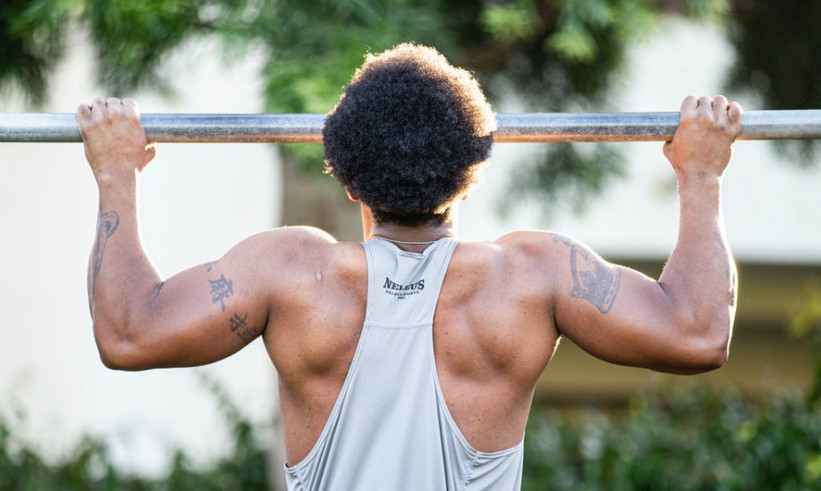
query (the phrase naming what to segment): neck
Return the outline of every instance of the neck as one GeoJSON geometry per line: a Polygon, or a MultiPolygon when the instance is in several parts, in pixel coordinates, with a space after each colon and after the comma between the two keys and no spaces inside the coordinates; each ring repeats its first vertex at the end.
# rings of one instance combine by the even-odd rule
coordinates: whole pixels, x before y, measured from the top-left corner
{"type": "Polygon", "coordinates": [[[456,237],[456,229],[453,219],[441,224],[432,225],[406,226],[390,223],[376,223],[366,206],[363,206],[362,214],[364,237],[366,241],[381,237],[393,242],[404,249],[409,250],[423,249],[435,241],[444,237],[456,237]]]}
{"type": "Polygon", "coordinates": [[[366,240],[371,240],[375,238],[382,238],[400,245],[429,245],[438,240],[444,237],[454,237],[455,233],[451,228],[444,226],[397,227],[390,225],[386,226],[382,225],[372,229],[370,234],[366,236],[366,240]]]}

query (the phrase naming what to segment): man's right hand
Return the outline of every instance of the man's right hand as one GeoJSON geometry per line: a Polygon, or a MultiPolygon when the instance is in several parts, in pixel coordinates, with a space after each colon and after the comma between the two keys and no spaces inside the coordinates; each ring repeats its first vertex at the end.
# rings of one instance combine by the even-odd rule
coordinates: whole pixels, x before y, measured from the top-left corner
{"type": "Polygon", "coordinates": [[[78,127],[83,138],[86,157],[90,164],[98,183],[101,178],[134,175],[135,171],[141,171],[155,156],[155,148],[150,144],[140,123],[138,103],[131,99],[122,99],[110,98],[104,101],[97,97],[91,104],[81,104],[77,110],[78,127]]]}
{"type": "Polygon", "coordinates": [[[728,102],[724,96],[718,96],[714,99],[705,96],[700,98],[690,95],[682,101],[679,125],[672,140],[664,145],[664,154],[671,163],[679,178],[692,174],[720,177],[728,165],[732,154],[732,145],[740,129],[742,110],[737,102],[728,102]]]}

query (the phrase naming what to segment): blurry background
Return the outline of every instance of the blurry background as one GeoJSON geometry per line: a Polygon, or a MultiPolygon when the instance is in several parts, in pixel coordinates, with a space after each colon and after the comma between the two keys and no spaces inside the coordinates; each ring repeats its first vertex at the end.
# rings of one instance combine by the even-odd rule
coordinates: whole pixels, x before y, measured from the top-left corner
{"type": "MultiPolygon", "coordinates": [[[[404,40],[434,45],[456,64],[476,72],[497,112],[593,111],[598,112],[675,111],[686,94],[726,94],[748,110],[821,108],[821,4],[812,1],[716,0],[451,1],[441,0],[148,0],[141,2],[90,0],[10,0],[0,5],[0,111],[70,112],[95,96],[134,97],[144,112],[254,113],[263,112],[328,112],[366,51],[378,52],[404,40]]],[[[259,341],[232,358],[207,367],[132,373],[110,372],[98,361],[86,301],[86,264],[96,224],[96,188],[79,144],[0,144],[0,253],[0,489],[46,484],[54,467],[81,483],[102,482],[121,489],[118,473],[140,476],[171,488],[204,488],[211,480],[192,476],[219,460],[217,488],[264,486],[275,481],[282,459],[276,436],[276,377],[259,341]]],[[[552,414],[553,408],[604,408],[607,415],[635,411],[637,398],[682,387],[696,394],[702,386],[760,403],[798,392],[808,404],[810,420],[796,431],[812,447],[794,457],[804,479],[821,478],[821,418],[817,418],[818,374],[817,330],[821,313],[821,156],[812,142],[740,142],[727,177],[724,199],[728,235],[740,268],[740,301],[730,361],[719,372],[693,377],[677,377],[603,364],[564,341],[540,384],[534,415],[552,414]]],[[[461,237],[486,241],[514,228],[550,228],[576,236],[607,258],[657,276],[677,237],[677,202],[674,177],[657,143],[615,144],[497,144],[484,184],[463,206],[459,224],[461,237]]],[[[141,226],[146,249],[164,276],[216,258],[248,234],[284,224],[315,224],[346,240],[361,240],[358,210],[332,179],[322,176],[321,145],[163,144],[141,180],[141,226]]],[[[561,450],[570,469],[607,454],[604,432],[586,446],[561,450]]],[[[745,448],[756,433],[751,413],[733,419],[721,412],[734,442],[745,448]]],[[[562,476],[526,466],[534,489],[541,471],[557,489],[565,481],[569,488],[609,474],[562,476]]],[[[560,438],[536,428],[527,432],[537,450],[560,438]]],[[[626,482],[636,486],[641,478],[625,472],[626,482]]]]}

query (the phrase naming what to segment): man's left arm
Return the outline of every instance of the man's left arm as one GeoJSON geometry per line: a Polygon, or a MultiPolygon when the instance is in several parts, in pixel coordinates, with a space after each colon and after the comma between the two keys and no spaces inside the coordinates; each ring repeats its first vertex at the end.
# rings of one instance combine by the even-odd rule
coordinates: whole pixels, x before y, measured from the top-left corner
{"type": "Polygon", "coordinates": [[[106,101],[97,98],[91,105],[81,105],[77,112],[79,128],[84,140],[86,154],[99,188],[99,209],[96,236],[88,266],[89,302],[97,345],[104,363],[113,368],[133,370],[169,366],[206,364],[225,357],[239,350],[263,331],[268,319],[268,305],[250,267],[264,248],[265,236],[252,237],[240,243],[217,262],[191,268],[164,281],[152,265],[142,245],[138,227],[137,184],[140,172],[154,158],[155,152],[140,124],[138,107],[134,101],[110,98],[106,101]]]}

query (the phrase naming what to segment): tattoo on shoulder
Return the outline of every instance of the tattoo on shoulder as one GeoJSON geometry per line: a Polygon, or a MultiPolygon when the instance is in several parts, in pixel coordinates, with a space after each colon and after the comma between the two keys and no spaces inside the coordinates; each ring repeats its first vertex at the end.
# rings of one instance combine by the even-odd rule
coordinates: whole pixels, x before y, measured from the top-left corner
{"type": "Polygon", "coordinates": [[[247,324],[248,313],[246,312],[244,316],[241,316],[235,311],[233,315],[229,320],[231,331],[235,333],[243,342],[248,343],[261,334],[261,330],[253,326],[247,324]]]}
{"type": "Polygon", "coordinates": [[[564,243],[570,250],[570,264],[573,281],[573,286],[571,292],[571,297],[584,299],[591,303],[603,314],[609,313],[619,292],[621,272],[619,268],[607,263],[590,250],[563,236],[554,235],[552,240],[564,243]]]}

